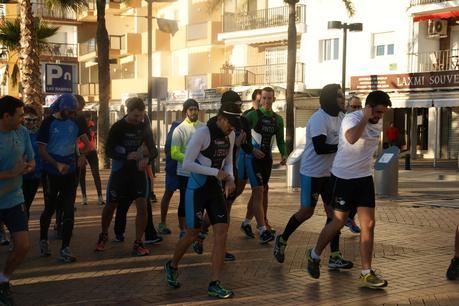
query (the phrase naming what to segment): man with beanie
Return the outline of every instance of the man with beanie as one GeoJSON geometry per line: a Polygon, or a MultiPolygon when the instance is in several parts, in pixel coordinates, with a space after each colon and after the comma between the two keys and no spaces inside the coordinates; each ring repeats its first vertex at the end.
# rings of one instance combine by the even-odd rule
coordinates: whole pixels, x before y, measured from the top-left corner
{"type": "Polygon", "coordinates": [[[177,161],[177,174],[179,178],[180,202],[179,201],[178,213],[180,233],[180,239],[185,233],[186,226],[185,221],[185,198],[186,188],[190,172],[183,169],[183,161],[185,157],[185,152],[189,142],[196,129],[205,125],[198,120],[199,108],[198,102],[193,99],[187,99],[183,105],[183,113],[185,114],[185,118],[175,129],[172,136],[171,147],[171,158],[177,161]]]}
{"type": "Polygon", "coordinates": [[[178,280],[178,264],[189,247],[196,239],[202,225],[205,210],[213,227],[214,239],[212,258],[211,278],[208,287],[208,295],[213,297],[226,298],[233,296],[233,291],[222,286],[220,280],[222,273],[228,228],[228,215],[226,203],[224,196],[228,197],[235,189],[233,170],[232,152],[235,139],[234,129],[240,127],[240,107],[235,104],[224,104],[219,110],[216,121],[210,119],[207,125],[197,129],[189,141],[183,164],[183,169],[189,171],[190,175],[187,188],[186,208],[187,231],[185,236],[178,242],[172,259],[165,264],[166,280],[169,287],[176,288],[180,287],[178,280]],[[225,187],[222,189],[223,182],[225,187]]]}
{"type": "MultiPolygon", "coordinates": [[[[340,125],[344,116],[343,112],[345,108],[344,95],[339,84],[328,84],[322,90],[320,96],[320,109],[313,114],[309,120],[306,129],[306,145],[301,160],[300,177],[301,175],[301,205],[299,210],[291,216],[283,233],[276,237],[274,249],[273,253],[278,262],[283,263],[285,255],[284,254],[288,239],[301,224],[312,217],[319,197],[321,196],[327,216],[327,223],[331,222],[333,215],[333,209],[331,206],[331,199],[330,170],[334,158],[338,148],[338,138],[340,125]]],[[[338,232],[330,243],[331,253],[328,265],[330,269],[352,269],[353,263],[344,259],[339,250],[339,241],[340,233],[338,232]]]]}
{"type": "MultiPolygon", "coordinates": [[[[78,103],[74,95],[68,94],[63,94],[58,98],[54,104],[55,113],[45,119],[42,124],[38,132],[37,139],[38,147],[40,156],[43,162],[43,186],[45,207],[40,219],[40,255],[46,257],[51,255],[48,240],[48,231],[52,216],[58,206],[62,212],[62,246],[60,252],[61,259],[66,263],[74,262],[76,259],[71,252],[69,246],[72,234],[74,223],[74,208],[76,192],[76,182],[77,178],[76,173],[77,158],[76,142],[79,138],[84,144],[85,149],[90,147],[89,139],[86,134],[86,126],[79,126],[75,120],[78,103]]],[[[84,152],[80,155],[78,164],[86,163],[84,152]]]]}
{"type": "Polygon", "coordinates": [[[356,207],[361,227],[360,240],[360,253],[362,270],[360,276],[360,280],[363,286],[374,288],[386,287],[388,283],[381,276],[376,274],[372,268],[375,221],[375,193],[372,172],[373,155],[378,146],[382,129],[382,124],[381,120],[391,103],[390,99],[387,93],[378,90],[370,93],[367,97],[364,109],[347,114],[342,121],[339,133],[339,140],[338,149],[330,171],[331,175],[330,184],[333,188],[331,200],[334,207],[333,220],[325,225],[320,234],[315,247],[308,250],[308,273],[317,280],[320,276],[320,256],[327,244],[332,240],[345,224],[350,212],[356,207]]]}

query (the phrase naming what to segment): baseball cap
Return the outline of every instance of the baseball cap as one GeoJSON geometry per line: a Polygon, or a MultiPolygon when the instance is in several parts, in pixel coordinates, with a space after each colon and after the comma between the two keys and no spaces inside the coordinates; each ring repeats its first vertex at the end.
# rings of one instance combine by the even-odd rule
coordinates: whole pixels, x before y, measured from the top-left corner
{"type": "Polygon", "coordinates": [[[241,96],[240,98],[239,94],[232,90],[228,90],[222,94],[221,100],[221,104],[236,104],[241,105],[242,103],[241,96]]]}
{"type": "Polygon", "coordinates": [[[242,112],[239,104],[231,103],[225,103],[223,104],[222,104],[219,110],[218,114],[226,118],[229,122],[234,128],[241,128],[241,124],[240,119],[242,112]]]}

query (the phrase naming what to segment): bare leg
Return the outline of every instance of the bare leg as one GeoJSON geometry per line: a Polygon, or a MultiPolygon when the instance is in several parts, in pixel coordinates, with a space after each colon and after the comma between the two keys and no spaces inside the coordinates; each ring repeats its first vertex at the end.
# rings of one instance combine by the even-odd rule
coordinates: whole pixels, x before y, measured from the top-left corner
{"type": "Polygon", "coordinates": [[[221,273],[223,266],[224,262],[224,258],[226,247],[226,243],[228,228],[228,224],[221,223],[213,225],[214,237],[214,244],[212,254],[212,264],[211,281],[220,280],[221,273]]]}
{"type": "Polygon", "coordinates": [[[246,219],[250,220],[254,217],[253,200],[253,193],[252,193],[250,198],[247,204],[247,208],[246,219]]]}
{"type": "Polygon", "coordinates": [[[146,199],[144,198],[138,198],[135,200],[137,212],[136,219],[136,240],[141,241],[147,225],[148,220],[147,211],[147,206],[146,199]]]}
{"type": "Polygon", "coordinates": [[[458,258],[459,258],[459,225],[456,230],[455,241],[455,257],[458,258]]]}
{"type": "Polygon", "coordinates": [[[371,269],[371,263],[372,259],[374,238],[375,218],[375,209],[366,207],[358,207],[358,216],[361,228],[360,239],[360,253],[362,264],[362,270],[371,269]]]}
{"type": "Polygon", "coordinates": [[[172,191],[165,190],[161,202],[161,223],[166,223],[166,221],[169,205],[174,192],[172,191]]]}
{"type": "Polygon", "coordinates": [[[316,245],[315,250],[316,254],[320,255],[324,249],[335,236],[338,231],[344,226],[347,218],[350,212],[343,212],[335,210],[333,220],[329,223],[325,225],[320,234],[316,245]]]}
{"type": "Polygon", "coordinates": [[[264,190],[263,186],[259,186],[252,189],[253,203],[253,210],[257,223],[257,227],[265,226],[265,218],[263,206],[263,200],[264,190]]]}
{"type": "Polygon", "coordinates": [[[114,202],[110,203],[106,203],[108,204],[104,206],[102,213],[101,221],[102,233],[108,233],[108,230],[112,220],[115,210],[118,205],[118,203],[112,203],[114,202]]]}
{"type": "Polygon", "coordinates": [[[26,231],[17,232],[13,233],[14,245],[13,251],[9,253],[6,262],[3,273],[6,277],[10,278],[12,274],[18,266],[22,263],[25,258],[30,247],[29,237],[29,233],[26,231]]]}
{"type": "Polygon", "coordinates": [[[191,245],[193,241],[197,239],[200,229],[187,229],[185,236],[180,239],[176,245],[172,261],[171,262],[171,267],[175,269],[179,268],[178,267],[178,264],[182,258],[185,253],[191,245]]]}

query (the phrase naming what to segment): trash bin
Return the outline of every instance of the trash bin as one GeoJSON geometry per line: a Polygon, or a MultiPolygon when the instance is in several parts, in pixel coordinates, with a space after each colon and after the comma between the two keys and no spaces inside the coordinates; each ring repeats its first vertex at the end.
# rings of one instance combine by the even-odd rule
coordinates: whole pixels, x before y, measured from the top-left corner
{"type": "Polygon", "coordinates": [[[375,191],[376,195],[394,196],[398,196],[398,185],[399,155],[400,151],[397,146],[392,146],[387,149],[383,150],[377,159],[375,163],[374,179],[375,191]]]}
{"type": "Polygon", "coordinates": [[[295,149],[289,156],[286,163],[287,165],[287,187],[292,188],[299,188],[300,186],[300,175],[301,157],[303,153],[305,145],[303,143],[295,148],[295,149]]]}

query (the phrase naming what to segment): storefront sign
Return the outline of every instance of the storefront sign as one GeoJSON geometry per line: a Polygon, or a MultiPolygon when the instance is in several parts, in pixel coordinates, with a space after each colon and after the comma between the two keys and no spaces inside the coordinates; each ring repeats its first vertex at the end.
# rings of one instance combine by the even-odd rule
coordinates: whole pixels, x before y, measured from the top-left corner
{"type": "Polygon", "coordinates": [[[439,88],[450,88],[459,87],[459,70],[453,70],[451,71],[441,71],[421,73],[399,74],[376,75],[366,76],[359,76],[351,77],[351,90],[359,91],[382,90],[403,90],[416,89],[439,88]]]}

